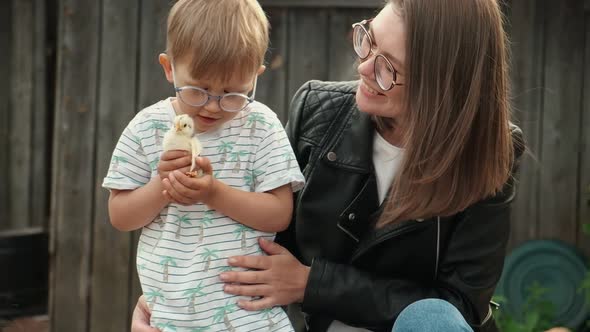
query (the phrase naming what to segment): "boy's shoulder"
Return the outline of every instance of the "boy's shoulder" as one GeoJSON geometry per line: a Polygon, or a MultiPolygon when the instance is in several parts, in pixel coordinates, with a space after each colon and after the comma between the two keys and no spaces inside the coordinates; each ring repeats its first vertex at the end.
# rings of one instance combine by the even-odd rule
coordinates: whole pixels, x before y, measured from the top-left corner
{"type": "Polygon", "coordinates": [[[136,114],[129,124],[132,129],[139,131],[146,129],[149,127],[160,126],[160,130],[168,130],[162,127],[168,127],[168,122],[171,122],[172,120],[170,112],[172,107],[169,100],[165,99],[146,107],[136,114]]]}
{"type": "Polygon", "coordinates": [[[277,114],[266,105],[258,101],[254,101],[251,105],[248,106],[248,111],[246,114],[245,118],[247,122],[251,122],[254,119],[259,119],[259,121],[268,123],[269,124],[273,124],[274,126],[282,124],[278,118],[277,114]]]}

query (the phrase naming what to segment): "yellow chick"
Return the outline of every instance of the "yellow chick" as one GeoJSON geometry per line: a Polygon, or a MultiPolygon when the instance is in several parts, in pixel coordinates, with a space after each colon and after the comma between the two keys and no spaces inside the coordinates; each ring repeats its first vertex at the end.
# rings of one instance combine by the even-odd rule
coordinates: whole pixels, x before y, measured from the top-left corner
{"type": "Polygon", "coordinates": [[[190,152],[192,156],[191,166],[187,176],[195,177],[201,173],[199,169],[198,173],[194,171],[196,165],[195,160],[202,150],[202,146],[198,138],[194,136],[194,123],[192,118],[185,114],[177,115],[174,120],[174,127],[169,130],[164,136],[163,141],[163,151],[176,150],[184,150],[190,152]]]}

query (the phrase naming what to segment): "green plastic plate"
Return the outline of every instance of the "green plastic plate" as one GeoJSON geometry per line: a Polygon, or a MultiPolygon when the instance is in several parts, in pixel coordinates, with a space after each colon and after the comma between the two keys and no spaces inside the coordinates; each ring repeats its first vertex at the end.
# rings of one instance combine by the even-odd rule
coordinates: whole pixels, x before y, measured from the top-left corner
{"type": "Polygon", "coordinates": [[[582,326],[589,317],[590,304],[586,302],[585,295],[579,291],[582,280],[589,269],[585,260],[575,248],[562,242],[553,240],[533,240],[525,243],[514,250],[506,259],[502,276],[495,293],[506,298],[507,302],[503,306],[503,310],[513,315],[519,315],[526,301],[529,287],[536,281],[539,285],[547,290],[544,299],[550,301],[554,307],[556,324],[576,329],[582,326]]]}

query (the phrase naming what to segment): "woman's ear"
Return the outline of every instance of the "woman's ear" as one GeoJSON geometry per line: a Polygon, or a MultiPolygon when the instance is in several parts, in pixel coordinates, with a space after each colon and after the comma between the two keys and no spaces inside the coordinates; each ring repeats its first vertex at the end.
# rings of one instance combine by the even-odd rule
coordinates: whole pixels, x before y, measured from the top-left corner
{"type": "Polygon", "coordinates": [[[166,78],[170,83],[174,83],[173,81],[172,68],[170,60],[167,54],[163,53],[161,53],[158,58],[159,62],[161,65],[164,71],[166,78]]]}

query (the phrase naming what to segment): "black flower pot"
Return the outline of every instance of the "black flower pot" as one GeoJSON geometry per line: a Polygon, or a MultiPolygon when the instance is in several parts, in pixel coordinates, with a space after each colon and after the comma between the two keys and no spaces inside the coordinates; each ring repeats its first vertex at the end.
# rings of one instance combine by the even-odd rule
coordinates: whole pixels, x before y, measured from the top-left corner
{"type": "Polygon", "coordinates": [[[13,319],[19,317],[46,314],[48,299],[48,268],[49,264],[48,245],[48,233],[41,229],[25,229],[27,230],[4,231],[0,232],[0,319],[13,319]]]}

